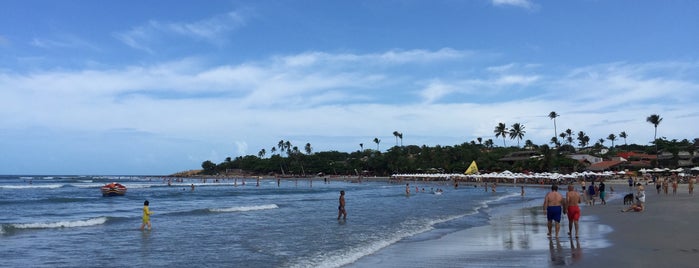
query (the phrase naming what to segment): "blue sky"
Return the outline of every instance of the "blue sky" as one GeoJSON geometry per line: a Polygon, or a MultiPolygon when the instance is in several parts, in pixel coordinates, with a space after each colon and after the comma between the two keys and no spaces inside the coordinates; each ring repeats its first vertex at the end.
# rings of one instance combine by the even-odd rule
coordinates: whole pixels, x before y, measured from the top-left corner
{"type": "Polygon", "coordinates": [[[492,133],[498,122],[524,124],[527,138],[540,145],[548,142],[555,131],[548,112],[558,112],[557,130],[585,131],[593,141],[626,131],[629,143],[647,144],[653,139],[653,126],[644,120],[650,113],[663,116],[657,135],[671,139],[699,138],[699,18],[699,1],[548,1],[522,0],[413,1],[4,1],[0,3],[0,174],[167,174],[200,167],[204,160],[220,162],[227,158],[267,151],[284,139],[301,148],[310,142],[314,151],[356,151],[362,142],[365,148],[376,148],[373,138],[378,137],[382,151],[396,144],[393,131],[403,132],[403,144],[428,145],[456,145],[481,137],[502,144],[492,133]]]}

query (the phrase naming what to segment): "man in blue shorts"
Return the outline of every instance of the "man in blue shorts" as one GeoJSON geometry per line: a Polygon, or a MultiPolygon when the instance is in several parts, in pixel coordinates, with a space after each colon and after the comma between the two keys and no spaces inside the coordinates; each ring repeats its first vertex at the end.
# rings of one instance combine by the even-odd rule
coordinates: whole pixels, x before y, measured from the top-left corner
{"type": "Polygon", "coordinates": [[[552,226],[552,221],[556,221],[555,228],[555,237],[558,238],[560,227],[561,215],[564,211],[563,210],[564,200],[562,195],[557,192],[558,186],[554,184],[551,187],[551,192],[546,194],[543,206],[544,212],[547,216],[547,227],[548,229],[547,236],[551,236],[552,226]]]}

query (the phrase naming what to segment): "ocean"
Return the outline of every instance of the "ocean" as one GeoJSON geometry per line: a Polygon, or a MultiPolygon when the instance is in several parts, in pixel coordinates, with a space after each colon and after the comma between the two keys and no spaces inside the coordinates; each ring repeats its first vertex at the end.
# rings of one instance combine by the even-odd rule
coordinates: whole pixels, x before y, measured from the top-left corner
{"type": "MultiPolygon", "coordinates": [[[[555,244],[542,233],[546,220],[537,214],[547,188],[527,187],[525,197],[521,195],[517,185],[500,185],[495,193],[479,185],[461,184],[457,189],[446,183],[410,182],[411,195],[405,195],[406,182],[393,184],[383,181],[367,181],[359,183],[335,180],[325,183],[323,179],[266,179],[242,178],[221,180],[189,178],[169,183],[161,177],[87,176],[1,176],[0,184],[0,266],[15,267],[335,267],[419,267],[440,262],[440,267],[515,266],[533,267],[567,265],[574,263],[576,241],[562,239],[555,244]],[[129,188],[125,196],[103,197],[98,187],[111,182],[118,182],[129,188]],[[152,230],[140,231],[142,209],[144,200],[150,201],[152,230]],[[339,190],[345,190],[347,220],[337,220],[339,190]],[[529,262],[506,257],[519,255],[529,262]],[[443,194],[431,193],[442,188],[443,194]]],[[[611,232],[588,218],[584,221],[595,225],[594,232],[584,233],[583,248],[592,250],[608,246],[603,234],[611,232]]]]}

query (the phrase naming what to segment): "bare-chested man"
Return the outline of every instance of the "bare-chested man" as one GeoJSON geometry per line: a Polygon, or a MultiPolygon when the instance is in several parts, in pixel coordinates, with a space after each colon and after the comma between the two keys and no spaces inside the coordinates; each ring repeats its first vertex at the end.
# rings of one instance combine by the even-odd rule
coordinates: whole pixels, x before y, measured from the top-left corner
{"type": "Polygon", "coordinates": [[[544,200],[543,209],[547,216],[547,225],[548,231],[547,235],[551,237],[552,225],[552,221],[556,221],[555,228],[555,237],[558,238],[560,228],[560,224],[562,211],[562,207],[564,200],[562,196],[558,191],[558,186],[554,184],[551,187],[551,192],[547,193],[544,200]]]}
{"type": "Polygon", "coordinates": [[[581,203],[581,198],[579,193],[575,190],[573,185],[569,183],[568,187],[568,191],[566,195],[565,205],[567,206],[567,213],[569,224],[569,228],[568,235],[571,236],[572,234],[573,224],[575,228],[575,238],[578,238],[578,235],[580,212],[579,204],[581,203]]]}

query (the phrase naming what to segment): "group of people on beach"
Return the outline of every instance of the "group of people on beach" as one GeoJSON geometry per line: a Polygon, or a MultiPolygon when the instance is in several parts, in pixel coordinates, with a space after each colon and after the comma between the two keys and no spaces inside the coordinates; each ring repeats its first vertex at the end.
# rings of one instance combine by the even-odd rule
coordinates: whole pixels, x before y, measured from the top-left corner
{"type": "MultiPolygon", "coordinates": [[[[565,197],[558,192],[558,185],[554,183],[551,187],[551,191],[547,193],[544,199],[543,210],[547,217],[547,236],[551,236],[553,231],[555,231],[555,237],[558,238],[560,229],[561,216],[567,214],[569,224],[568,229],[568,235],[572,236],[574,227],[576,239],[579,235],[579,220],[581,215],[581,211],[579,205],[583,202],[583,198],[586,199],[586,203],[590,206],[594,205],[594,197],[599,196],[602,201],[602,204],[606,204],[605,197],[605,187],[604,182],[600,182],[599,186],[595,186],[593,181],[590,186],[586,188],[584,182],[582,182],[583,195],[581,196],[580,192],[576,191],[573,184],[568,184],[565,197]]],[[[638,182],[636,192],[633,199],[636,200],[629,207],[620,211],[627,212],[631,211],[640,212],[644,210],[645,200],[645,187],[638,182]]]]}
{"type": "Polygon", "coordinates": [[[582,196],[583,200],[587,205],[594,206],[598,197],[600,200],[602,205],[606,205],[606,186],[602,180],[597,186],[593,180],[590,185],[591,186],[586,186],[586,182],[583,180],[581,184],[583,194],[582,196]]]}
{"type": "Polygon", "coordinates": [[[573,185],[569,183],[568,188],[565,198],[558,192],[558,185],[554,184],[551,186],[551,190],[545,197],[543,206],[544,212],[547,216],[547,230],[548,228],[547,237],[552,235],[553,222],[555,221],[555,237],[558,238],[560,229],[560,223],[562,214],[567,214],[569,223],[569,228],[568,235],[572,236],[573,226],[575,230],[575,238],[578,238],[579,228],[579,224],[578,224],[581,213],[579,206],[582,201],[580,194],[575,190],[573,185]]]}

